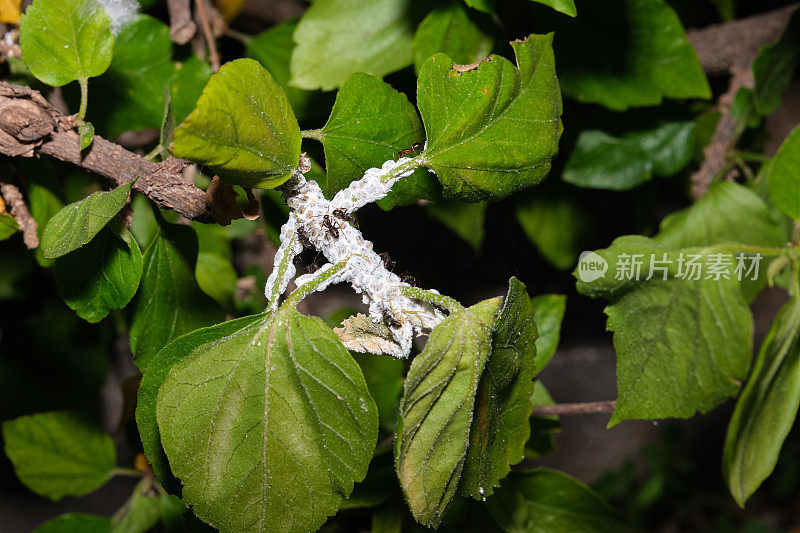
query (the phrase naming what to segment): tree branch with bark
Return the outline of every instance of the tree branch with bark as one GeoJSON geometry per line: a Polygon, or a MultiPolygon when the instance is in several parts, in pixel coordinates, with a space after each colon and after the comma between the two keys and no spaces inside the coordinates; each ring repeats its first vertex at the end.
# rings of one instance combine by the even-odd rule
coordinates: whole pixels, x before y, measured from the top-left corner
{"type": "Polygon", "coordinates": [[[0,82],[0,153],[9,157],[48,155],[108,178],[118,186],[135,180],[134,189],[146,195],[161,207],[172,209],[190,220],[210,220],[210,212],[206,194],[184,177],[182,171],[192,163],[183,159],[169,158],[161,162],[153,162],[101,137],[96,135],[90,147],[81,152],[75,117],[63,115],[48,103],[40,93],[27,87],[0,82]]]}
{"type": "Polygon", "coordinates": [[[717,99],[720,117],[710,142],[704,151],[704,159],[700,168],[691,175],[691,193],[696,198],[703,196],[717,175],[727,167],[729,151],[735,146],[743,131],[739,120],[730,113],[736,93],[743,88],[753,89],[754,80],[751,66],[762,47],[777,40],[786,26],[797,4],[732,22],[717,24],[701,29],[687,31],[687,37],[697,52],[700,63],[708,75],[731,74],[727,90],[717,99]]]}

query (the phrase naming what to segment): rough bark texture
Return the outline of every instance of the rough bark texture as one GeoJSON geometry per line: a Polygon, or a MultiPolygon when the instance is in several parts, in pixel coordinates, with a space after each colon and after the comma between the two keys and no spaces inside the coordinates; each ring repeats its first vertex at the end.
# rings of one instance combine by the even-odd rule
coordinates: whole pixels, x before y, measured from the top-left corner
{"type": "Polygon", "coordinates": [[[754,82],[752,72],[749,68],[743,68],[736,66],[731,68],[731,75],[728,88],[724,94],[720,96],[717,106],[720,112],[720,117],[711,140],[704,150],[704,159],[699,169],[691,175],[691,192],[694,198],[699,198],[705,194],[716,176],[727,166],[729,149],[733,148],[741,134],[740,121],[731,114],[731,107],[737,92],[742,88],[752,88],[754,82]]]}
{"type": "Polygon", "coordinates": [[[94,137],[92,145],[84,151],[79,150],[79,137],[74,129],[75,125],[74,117],[63,115],[53,108],[38,92],[25,87],[0,82],[0,153],[9,156],[30,156],[45,154],[94,172],[110,179],[119,186],[136,179],[134,187],[164,208],[172,209],[189,219],[207,220],[209,212],[205,193],[183,178],[182,170],[191,163],[184,160],[172,158],[157,163],[148,160],[98,136],[94,137]]]}
{"type": "Polygon", "coordinates": [[[731,22],[712,25],[703,29],[687,31],[688,39],[697,52],[699,60],[705,72],[710,75],[731,74],[728,88],[718,101],[720,117],[710,143],[704,150],[705,157],[699,169],[691,175],[691,191],[694,198],[698,198],[704,195],[717,175],[725,169],[728,163],[728,151],[735,146],[742,132],[739,122],[731,113],[731,106],[737,92],[742,88],[752,88],[754,84],[751,66],[761,48],[777,40],[783,31],[797,5],[787,7],[731,22]]]}
{"type": "Polygon", "coordinates": [[[616,404],[616,400],[602,401],[580,403],[574,403],[547,405],[542,405],[534,406],[533,411],[533,416],[555,416],[581,414],[610,413],[614,410],[616,404]]]}
{"type": "Polygon", "coordinates": [[[17,186],[5,180],[5,177],[0,177],[0,192],[12,215],[15,219],[23,235],[23,241],[28,249],[34,249],[38,247],[39,243],[37,232],[37,224],[29,212],[21,193],[17,186]]]}
{"type": "Polygon", "coordinates": [[[704,28],[687,31],[687,37],[697,52],[699,61],[706,73],[710,75],[726,74],[734,66],[749,68],[761,47],[777,39],[797,5],[792,6],[756,15],[743,19],[725,23],[714,24],[704,28]]]}

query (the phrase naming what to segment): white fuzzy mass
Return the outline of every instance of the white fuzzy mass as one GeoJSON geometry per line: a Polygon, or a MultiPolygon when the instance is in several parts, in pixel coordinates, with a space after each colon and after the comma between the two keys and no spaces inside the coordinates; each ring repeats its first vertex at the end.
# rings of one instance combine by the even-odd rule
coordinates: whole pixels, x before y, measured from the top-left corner
{"type": "MultiPolygon", "coordinates": [[[[399,357],[407,357],[414,336],[427,329],[431,329],[442,320],[443,316],[438,310],[410,299],[402,294],[403,288],[408,286],[397,275],[386,269],[381,258],[373,249],[372,243],[364,239],[361,232],[334,214],[340,210],[348,214],[367,204],[385,197],[396,181],[411,174],[414,169],[411,159],[403,158],[398,161],[388,161],[380,168],[368,169],[363,177],[335,195],[331,202],[326,199],[317,183],[297,173],[289,185],[291,193],[286,201],[293,212],[281,231],[281,245],[275,260],[276,266],[284,261],[287,253],[293,256],[302,251],[302,244],[298,245],[298,231],[303,231],[309,242],[331,262],[318,272],[298,277],[295,281],[298,287],[309,282],[335,264],[347,263],[341,271],[315,290],[322,290],[331,283],[348,282],[369,306],[370,315],[376,320],[383,320],[385,316],[391,316],[399,325],[390,329],[395,343],[384,347],[381,351],[399,357]]],[[[294,268],[290,267],[279,275],[276,268],[269,277],[266,289],[267,298],[281,294],[294,274],[294,268]]],[[[363,352],[363,347],[357,344],[350,345],[346,342],[347,348],[363,352]]],[[[277,306],[277,301],[270,301],[271,306],[277,306]]]]}
{"type": "Polygon", "coordinates": [[[139,4],[137,0],[98,0],[104,7],[111,20],[112,28],[112,32],[117,36],[122,28],[136,17],[139,8],[139,4]]]}

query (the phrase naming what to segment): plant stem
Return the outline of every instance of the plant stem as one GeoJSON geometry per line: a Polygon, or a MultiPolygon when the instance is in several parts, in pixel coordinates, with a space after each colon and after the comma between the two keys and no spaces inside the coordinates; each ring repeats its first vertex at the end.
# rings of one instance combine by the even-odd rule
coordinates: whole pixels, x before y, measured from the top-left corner
{"type": "Polygon", "coordinates": [[[548,405],[538,405],[533,407],[533,416],[543,416],[584,414],[609,413],[613,411],[616,404],[616,400],[603,401],[579,403],[575,403],[548,405]]]}
{"type": "Polygon", "coordinates": [[[111,474],[121,476],[138,477],[142,477],[145,475],[138,470],[132,468],[118,467],[111,470],[111,474]]]}
{"type": "Polygon", "coordinates": [[[738,156],[744,160],[744,161],[759,162],[763,163],[769,161],[771,158],[763,154],[756,153],[747,151],[737,151],[738,156]]]}
{"type": "Polygon", "coordinates": [[[748,183],[752,183],[755,177],[753,171],[749,167],[746,162],[744,158],[742,158],[740,154],[735,154],[734,157],[736,164],[740,170],[747,179],[748,183]]]}
{"type": "Polygon", "coordinates": [[[226,27],[224,31],[225,35],[235,39],[242,43],[246,45],[252,40],[252,36],[229,27],[226,27]]]}
{"type": "Polygon", "coordinates": [[[220,59],[215,40],[210,24],[206,9],[205,0],[196,0],[195,2],[197,13],[199,16],[209,55],[211,65],[214,72],[218,71],[220,67],[220,59]]]}
{"type": "Polygon", "coordinates": [[[162,150],[162,147],[159,143],[159,145],[155,147],[152,151],[145,155],[144,158],[150,161],[154,161],[156,157],[160,154],[162,150]]]}
{"type": "Polygon", "coordinates": [[[403,173],[421,166],[425,164],[424,153],[408,160],[402,164],[397,166],[389,172],[387,172],[381,179],[382,183],[387,183],[394,179],[399,175],[402,175],[403,173]]]}
{"type": "Polygon", "coordinates": [[[311,130],[301,130],[301,134],[303,138],[307,138],[314,139],[318,141],[322,142],[324,138],[324,134],[322,129],[313,129],[311,130]]]}
{"type": "Polygon", "coordinates": [[[719,248],[723,250],[727,248],[731,248],[747,252],[760,253],[764,255],[775,256],[785,255],[789,252],[788,248],[765,247],[761,246],[747,245],[737,243],[733,245],[726,245],[716,246],[712,248],[719,248]]]}
{"type": "Polygon", "coordinates": [[[445,309],[451,313],[463,310],[463,306],[456,300],[448,296],[433,291],[417,288],[419,287],[405,287],[402,291],[403,295],[413,299],[424,301],[445,309]]]}
{"type": "Polygon", "coordinates": [[[791,241],[793,246],[797,246],[800,245],[800,219],[796,219],[793,224],[793,227],[791,241]]]}
{"type": "Polygon", "coordinates": [[[83,121],[85,117],[87,109],[88,101],[88,78],[81,78],[78,80],[80,85],[81,97],[80,106],[77,118],[79,121],[83,121]]]}
{"type": "Polygon", "coordinates": [[[322,271],[311,280],[297,287],[285,300],[284,305],[291,305],[295,306],[304,298],[308,295],[316,291],[318,286],[325,283],[332,277],[340,272],[346,265],[350,257],[322,271]]]}

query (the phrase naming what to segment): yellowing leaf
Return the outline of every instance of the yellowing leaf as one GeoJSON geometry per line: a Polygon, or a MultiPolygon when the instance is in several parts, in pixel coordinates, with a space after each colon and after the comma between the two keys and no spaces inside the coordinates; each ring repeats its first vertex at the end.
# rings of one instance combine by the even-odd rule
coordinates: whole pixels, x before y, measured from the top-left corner
{"type": "Polygon", "coordinates": [[[19,24],[20,18],[20,12],[21,0],[0,0],[0,22],[7,24],[19,24]]]}
{"type": "Polygon", "coordinates": [[[244,0],[215,0],[215,5],[224,19],[230,21],[236,18],[240,13],[245,4],[244,0]]]}

